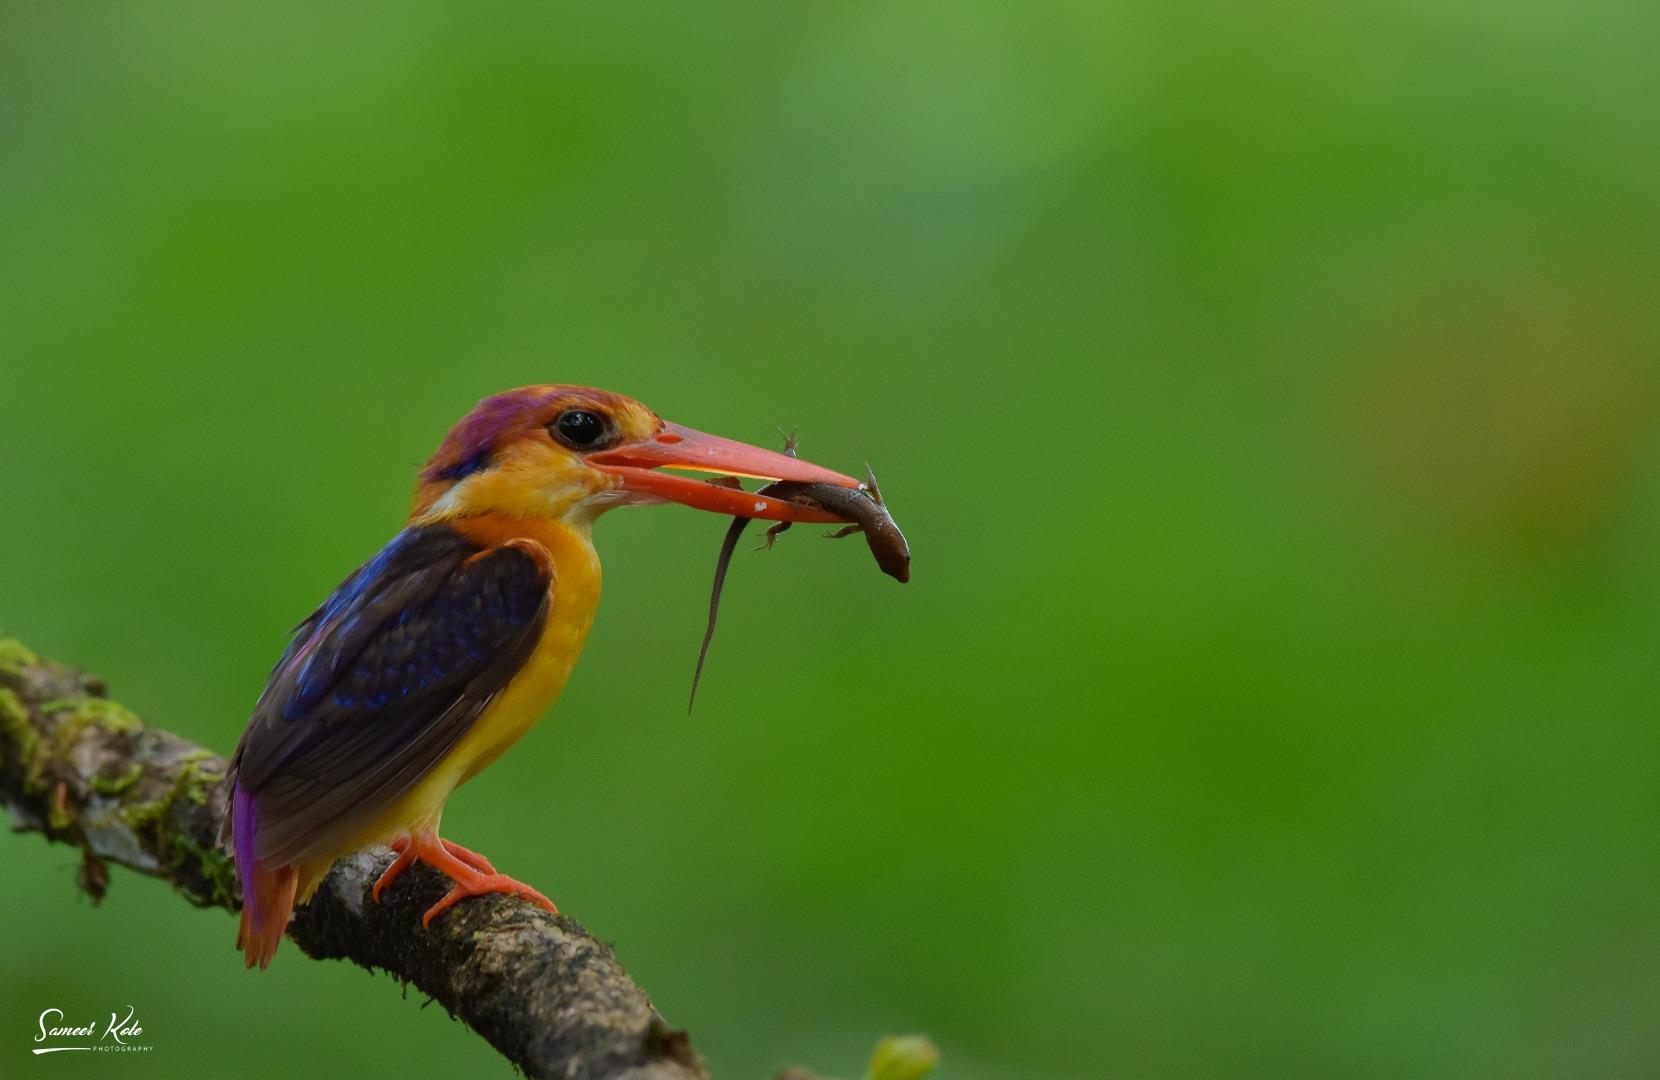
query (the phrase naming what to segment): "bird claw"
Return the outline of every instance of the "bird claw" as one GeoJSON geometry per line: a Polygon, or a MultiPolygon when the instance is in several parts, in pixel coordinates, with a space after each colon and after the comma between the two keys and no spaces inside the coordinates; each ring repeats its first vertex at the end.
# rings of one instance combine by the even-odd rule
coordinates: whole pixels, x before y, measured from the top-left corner
{"type": "Polygon", "coordinates": [[[376,903],[380,901],[382,892],[416,861],[416,855],[408,837],[403,837],[391,842],[390,847],[397,853],[397,857],[377,879],[371,889],[371,897],[376,903]]]}
{"type": "MultiPolygon", "coordinates": [[[[419,858],[418,852],[414,852],[411,837],[403,836],[390,841],[388,845],[399,857],[382,876],[387,886],[404,869],[419,858]]],[[[492,874],[497,873],[490,861],[483,855],[456,843],[439,838],[439,842],[447,853],[481,873],[492,874]]],[[[378,900],[382,883],[378,881],[372,898],[378,900]]]]}
{"type": "Polygon", "coordinates": [[[476,852],[433,835],[396,837],[389,845],[398,855],[371,888],[371,898],[379,903],[382,892],[416,861],[424,862],[451,879],[453,886],[448,893],[423,914],[422,926],[429,926],[432,920],[462,899],[493,893],[516,895],[555,914],[559,911],[547,897],[530,886],[498,873],[488,859],[476,852]]]}
{"type": "Polygon", "coordinates": [[[450,891],[422,915],[422,925],[427,928],[432,921],[462,899],[491,894],[500,894],[517,896],[542,908],[552,914],[559,914],[555,904],[546,896],[530,886],[504,875],[491,873],[478,875],[457,881],[450,891]]]}

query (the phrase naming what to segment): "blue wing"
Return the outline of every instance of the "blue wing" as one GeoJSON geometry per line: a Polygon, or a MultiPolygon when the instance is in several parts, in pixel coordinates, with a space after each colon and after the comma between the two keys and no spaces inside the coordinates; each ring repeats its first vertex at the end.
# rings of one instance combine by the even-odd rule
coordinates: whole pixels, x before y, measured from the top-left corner
{"type": "Polygon", "coordinates": [[[514,547],[484,549],[445,524],[406,529],[338,588],[300,627],[254,710],[232,763],[235,786],[253,798],[253,855],[268,866],[293,864],[332,852],[419,782],[457,741],[520,669],[539,640],[550,598],[550,577],[543,563],[514,547]]]}

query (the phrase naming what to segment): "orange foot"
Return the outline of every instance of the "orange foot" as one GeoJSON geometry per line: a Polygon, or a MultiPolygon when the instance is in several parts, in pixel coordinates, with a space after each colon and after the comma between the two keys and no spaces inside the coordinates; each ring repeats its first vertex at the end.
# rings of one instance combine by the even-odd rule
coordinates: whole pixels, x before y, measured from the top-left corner
{"type": "Polygon", "coordinates": [[[434,833],[428,832],[400,838],[390,845],[398,856],[371,888],[372,898],[378,902],[383,890],[416,861],[424,862],[452,879],[455,887],[423,914],[422,923],[424,927],[461,899],[494,893],[517,895],[557,915],[558,909],[548,898],[533,888],[497,872],[486,858],[459,845],[441,839],[434,833]]]}

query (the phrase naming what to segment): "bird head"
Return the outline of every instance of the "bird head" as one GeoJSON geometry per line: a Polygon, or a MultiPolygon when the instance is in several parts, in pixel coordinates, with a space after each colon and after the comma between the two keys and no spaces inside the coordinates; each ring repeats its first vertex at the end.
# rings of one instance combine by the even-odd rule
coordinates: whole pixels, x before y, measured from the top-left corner
{"type": "Polygon", "coordinates": [[[540,385],[511,390],[484,399],[452,429],[419,475],[411,521],[425,523],[482,514],[551,519],[583,527],[611,507],[672,501],[720,514],[783,521],[834,522],[844,520],[822,509],[660,470],[672,468],[734,476],[858,487],[857,480],[791,456],[715,436],[665,421],[640,402],[616,393],[578,386],[540,385]]]}

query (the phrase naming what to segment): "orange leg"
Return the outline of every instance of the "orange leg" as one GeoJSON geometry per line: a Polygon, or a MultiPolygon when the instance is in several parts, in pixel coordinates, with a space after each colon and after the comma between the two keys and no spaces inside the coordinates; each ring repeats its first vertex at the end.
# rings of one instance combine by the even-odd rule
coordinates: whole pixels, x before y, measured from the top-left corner
{"type": "MultiPolygon", "coordinates": [[[[372,888],[372,898],[378,902],[382,891],[392,883],[405,870],[418,859],[408,835],[391,841],[389,845],[399,856],[383,873],[372,888]]],[[[487,858],[458,844],[439,839],[445,850],[472,868],[485,874],[496,874],[495,869],[487,858]]]]}
{"type": "Polygon", "coordinates": [[[516,895],[556,914],[558,909],[546,896],[529,886],[496,872],[488,860],[481,855],[429,832],[397,839],[390,845],[399,856],[379,878],[371,890],[372,898],[378,902],[382,891],[416,861],[424,862],[452,879],[454,887],[422,916],[423,926],[428,926],[432,920],[460,900],[468,897],[496,893],[516,895]]]}
{"type": "Polygon", "coordinates": [[[496,870],[487,858],[480,854],[447,840],[441,840],[444,849],[478,871],[487,874],[495,874],[496,870]]]}
{"type": "Polygon", "coordinates": [[[371,889],[371,897],[375,902],[379,903],[382,891],[415,862],[416,856],[408,837],[404,837],[393,841],[390,845],[398,856],[379,877],[371,889]]]}

